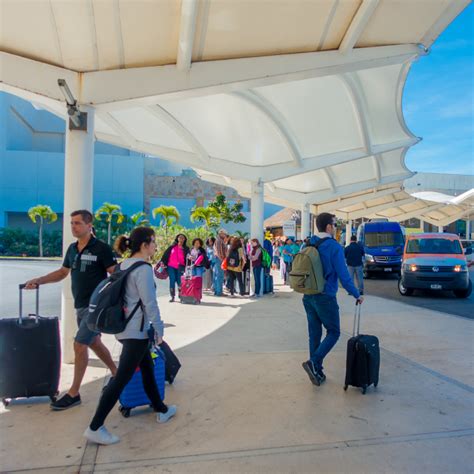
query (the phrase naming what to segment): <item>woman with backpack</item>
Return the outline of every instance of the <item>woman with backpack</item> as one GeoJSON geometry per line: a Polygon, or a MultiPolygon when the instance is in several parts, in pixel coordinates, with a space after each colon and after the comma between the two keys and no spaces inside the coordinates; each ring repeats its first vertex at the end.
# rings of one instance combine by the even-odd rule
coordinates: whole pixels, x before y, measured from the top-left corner
{"type": "Polygon", "coordinates": [[[162,257],[161,262],[167,267],[170,283],[170,302],[174,302],[176,294],[176,286],[177,284],[179,293],[181,289],[181,278],[184,272],[188,254],[189,254],[189,249],[187,246],[187,237],[183,234],[178,234],[175,239],[174,243],[166,250],[162,257]]]}
{"type": "Polygon", "coordinates": [[[130,250],[131,256],[120,264],[120,270],[126,270],[139,262],[144,262],[130,272],[125,283],[124,301],[127,315],[135,311],[132,317],[122,332],[115,336],[123,346],[116,375],[109,382],[103,391],[95,414],[89,426],[83,434],[87,439],[98,444],[107,445],[116,443],[120,441],[119,437],[110,433],[106,428],[104,424],[106,418],[117,402],[122,391],[131,379],[137,367],[141,370],[144,389],[157,415],[157,422],[164,423],[176,414],[176,405],[167,406],[163,403],[156,384],[154,373],[154,366],[149,347],[149,336],[148,331],[151,323],[154,329],[154,339],[156,344],[161,344],[164,326],[161,318],[156,296],[156,291],[152,267],[148,263],[156,251],[155,234],[152,228],[144,227],[138,227],[132,231],[130,237],[120,236],[115,243],[115,250],[121,255],[130,250]]]}
{"type": "Polygon", "coordinates": [[[213,237],[209,237],[206,242],[206,253],[209,264],[209,268],[205,272],[203,278],[203,286],[204,290],[211,291],[213,288],[213,280],[215,260],[215,252],[214,247],[216,239],[213,237]]]}
{"type": "Polygon", "coordinates": [[[230,242],[230,247],[227,254],[227,270],[229,277],[230,288],[229,288],[231,296],[233,297],[235,292],[235,281],[237,280],[239,284],[240,295],[244,297],[245,291],[243,281],[243,268],[245,265],[246,261],[240,238],[233,237],[230,242]]]}
{"type": "Polygon", "coordinates": [[[195,238],[192,242],[192,247],[188,254],[187,259],[187,263],[193,266],[192,272],[192,276],[197,276],[202,278],[206,268],[209,265],[208,262],[206,250],[203,248],[203,241],[199,238],[195,238]]]}
{"type": "Polygon", "coordinates": [[[250,259],[254,278],[255,286],[255,292],[254,296],[258,298],[258,297],[262,296],[262,281],[263,275],[262,271],[263,269],[262,260],[263,252],[262,248],[258,239],[254,238],[255,239],[251,239],[251,246],[250,259]]]}

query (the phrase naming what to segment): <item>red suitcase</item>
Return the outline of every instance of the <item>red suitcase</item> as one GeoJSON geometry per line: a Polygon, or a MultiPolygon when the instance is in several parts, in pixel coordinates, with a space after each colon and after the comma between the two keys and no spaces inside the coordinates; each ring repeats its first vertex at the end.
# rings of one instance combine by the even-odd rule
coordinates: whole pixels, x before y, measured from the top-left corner
{"type": "Polygon", "coordinates": [[[202,297],[202,277],[194,276],[190,277],[182,276],[181,283],[181,288],[180,297],[181,303],[188,304],[200,304],[202,297]]]}

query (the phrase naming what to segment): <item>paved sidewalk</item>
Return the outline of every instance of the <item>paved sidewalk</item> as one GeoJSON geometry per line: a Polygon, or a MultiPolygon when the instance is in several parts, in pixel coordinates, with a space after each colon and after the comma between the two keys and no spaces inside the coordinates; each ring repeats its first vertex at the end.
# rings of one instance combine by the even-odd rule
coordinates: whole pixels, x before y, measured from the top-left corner
{"type": "MultiPolygon", "coordinates": [[[[18,401],[0,410],[0,470],[8,472],[32,470],[45,473],[94,472],[281,473],[401,473],[472,472],[474,423],[473,321],[374,297],[368,296],[363,307],[362,331],[380,336],[382,351],[381,381],[377,389],[370,388],[364,397],[356,388],[343,392],[346,341],[352,326],[353,300],[340,291],[343,336],[325,363],[328,379],[322,387],[312,386],[300,365],[307,357],[306,322],[300,296],[277,284],[275,296],[257,300],[205,297],[201,306],[169,304],[164,296],[158,299],[167,325],[166,339],[176,350],[184,366],[174,386],[167,387],[166,402],[178,404],[178,417],[164,425],[158,425],[149,409],[136,410],[126,420],[114,408],[106,425],[123,439],[117,446],[101,447],[85,443],[81,435],[95,409],[106,372],[97,360],[91,360],[82,392],[83,405],[66,412],[52,413],[45,401],[18,401]]],[[[72,367],[64,365],[61,386],[66,389],[72,374],[72,367]]],[[[117,353],[118,345],[108,336],[107,342],[117,353]]]]}

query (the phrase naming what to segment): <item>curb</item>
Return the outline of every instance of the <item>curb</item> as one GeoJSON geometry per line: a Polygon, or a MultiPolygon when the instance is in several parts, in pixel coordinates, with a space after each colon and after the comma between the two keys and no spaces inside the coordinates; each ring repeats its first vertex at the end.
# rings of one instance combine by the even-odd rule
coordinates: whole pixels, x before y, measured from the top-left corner
{"type": "Polygon", "coordinates": [[[16,256],[10,257],[0,256],[0,261],[30,261],[47,262],[51,262],[62,261],[62,257],[42,257],[44,258],[38,257],[14,257],[16,256]]]}

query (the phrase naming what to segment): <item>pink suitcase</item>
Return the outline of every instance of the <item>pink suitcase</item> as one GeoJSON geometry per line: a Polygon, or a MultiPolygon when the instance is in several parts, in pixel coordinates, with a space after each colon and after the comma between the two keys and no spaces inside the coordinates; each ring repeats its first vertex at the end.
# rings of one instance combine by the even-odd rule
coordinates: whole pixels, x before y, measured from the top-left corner
{"type": "Polygon", "coordinates": [[[190,277],[182,276],[181,281],[181,290],[180,297],[181,303],[186,304],[200,304],[202,297],[202,277],[194,276],[190,277]]]}

